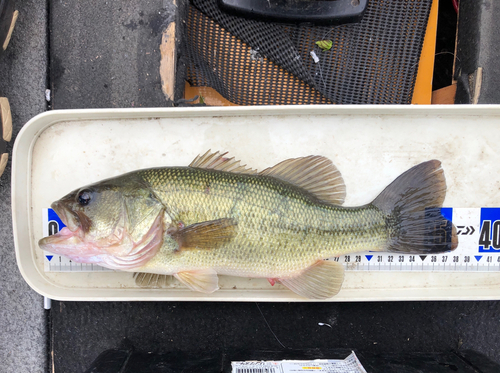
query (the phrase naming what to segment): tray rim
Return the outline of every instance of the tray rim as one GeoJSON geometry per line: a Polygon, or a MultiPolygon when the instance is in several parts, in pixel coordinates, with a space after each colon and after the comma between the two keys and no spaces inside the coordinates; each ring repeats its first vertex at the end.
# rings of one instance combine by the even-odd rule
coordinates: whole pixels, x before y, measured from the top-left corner
{"type": "MultiPolygon", "coordinates": [[[[393,105],[347,105],[343,106],[329,105],[306,105],[302,106],[221,107],[146,108],[108,109],[79,109],[55,110],[42,113],[34,117],[24,125],[17,136],[12,153],[12,196],[11,200],[13,232],[17,265],[23,277],[30,287],[40,294],[51,299],[85,301],[258,301],[309,302],[310,300],[295,297],[287,290],[270,291],[268,295],[261,290],[247,290],[237,293],[222,289],[208,296],[185,290],[176,290],[168,296],[148,296],[144,290],[118,289],[88,289],[96,295],[84,296],[77,294],[79,289],[63,288],[50,283],[39,271],[33,257],[33,250],[19,250],[22,245],[31,247],[32,235],[31,219],[22,219],[22,215],[30,216],[31,196],[30,190],[31,174],[19,170],[30,170],[33,148],[39,135],[49,127],[61,122],[89,120],[191,117],[244,116],[341,115],[364,116],[368,115],[439,116],[500,116],[500,105],[413,105],[409,106],[393,105]],[[21,227],[27,228],[27,233],[20,234],[21,227]],[[23,151],[28,146],[28,152],[23,151]]],[[[442,295],[445,288],[414,288],[411,296],[407,292],[413,288],[391,289],[349,289],[356,295],[342,298],[342,292],[336,297],[324,301],[395,301],[420,300],[500,300],[500,287],[496,292],[490,287],[473,287],[474,291],[466,292],[464,287],[446,288],[446,295],[442,295]]],[[[472,280],[476,277],[491,277],[495,272],[489,273],[460,273],[472,280]]]]}

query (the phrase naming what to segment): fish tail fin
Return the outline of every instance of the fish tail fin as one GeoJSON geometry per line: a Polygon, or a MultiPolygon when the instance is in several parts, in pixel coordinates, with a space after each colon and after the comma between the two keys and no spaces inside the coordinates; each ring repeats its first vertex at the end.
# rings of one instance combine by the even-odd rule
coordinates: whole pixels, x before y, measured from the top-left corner
{"type": "Polygon", "coordinates": [[[413,167],[401,175],[386,188],[372,203],[386,214],[385,218],[389,234],[389,238],[386,250],[392,252],[423,254],[429,254],[454,250],[458,245],[458,239],[455,226],[441,214],[441,207],[446,195],[446,182],[440,161],[432,160],[413,167]]]}

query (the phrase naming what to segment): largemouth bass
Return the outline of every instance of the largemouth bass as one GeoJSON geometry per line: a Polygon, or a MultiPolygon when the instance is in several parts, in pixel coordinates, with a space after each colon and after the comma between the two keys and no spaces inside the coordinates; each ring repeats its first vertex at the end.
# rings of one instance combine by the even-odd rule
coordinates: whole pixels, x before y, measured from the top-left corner
{"type": "Polygon", "coordinates": [[[209,152],[196,158],[188,167],[155,168],[140,170],[93,184],[74,191],[51,205],[66,225],[58,234],[41,239],[38,245],[44,250],[66,256],[76,262],[93,263],[109,268],[144,273],[171,275],[193,290],[210,293],[218,289],[218,275],[265,278],[272,284],[278,282],[305,298],[322,299],[333,297],[340,290],[344,276],[343,265],[327,258],[360,251],[383,251],[425,254],[454,250],[458,244],[456,229],[440,212],[446,191],[445,177],[439,161],[433,160],[418,165],[403,173],[369,204],[357,207],[342,207],[346,191],[341,174],[330,160],[318,155],[286,160],[261,172],[241,166],[239,162],[222,154],[209,152]]]}

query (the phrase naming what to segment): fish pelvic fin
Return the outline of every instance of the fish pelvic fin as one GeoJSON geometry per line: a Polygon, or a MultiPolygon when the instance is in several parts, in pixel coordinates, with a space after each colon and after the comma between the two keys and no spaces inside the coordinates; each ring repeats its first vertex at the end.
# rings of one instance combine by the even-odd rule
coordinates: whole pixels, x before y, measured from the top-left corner
{"type": "Polygon", "coordinates": [[[219,289],[218,282],[218,276],[216,271],[212,269],[199,269],[201,270],[185,271],[179,272],[174,275],[179,281],[191,289],[191,290],[206,293],[212,293],[219,289]]]}
{"type": "Polygon", "coordinates": [[[274,166],[266,169],[259,173],[259,175],[267,175],[290,183],[309,192],[320,201],[337,205],[343,205],[346,195],[346,188],[340,172],[330,160],[322,156],[308,156],[299,158],[285,160],[274,166]]]}
{"type": "Polygon", "coordinates": [[[458,246],[458,239],[455,226],[441,214],[441,207],[446,195],[446,182],[440,161],[432,160],[415,166],[401,175],[394,181],[371,203],[384,212],[389,235],[387,251],[394,252],[422,254],[438,253],[453,250],[458,246]]]}
{"type": "Polygon", "coordinates": [[[338,294],[342,285],[344,278],[344,269],[343,265],[337,262],[328,260],[320,260],[309,267],[299,275],[291,278],[279,279],[279,282],[295,293],[303,297],[311,299],[325,299],[330,298],[338,294]]]}

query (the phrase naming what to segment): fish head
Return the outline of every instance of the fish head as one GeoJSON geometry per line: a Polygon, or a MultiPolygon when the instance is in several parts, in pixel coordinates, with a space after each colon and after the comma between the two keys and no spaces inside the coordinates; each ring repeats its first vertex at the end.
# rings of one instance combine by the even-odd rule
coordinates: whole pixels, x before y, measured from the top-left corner
{"type": "Polygon", "coordinates": [[[164,230],[163,226],[164,206],[151,189],[148,184],[136,175],[130,174],[110,179],[75,190],[52,204],[51,206],[66,226],[56,234],[39,240],[39,247],[49,252],[65,256],[76,262],[83,263],[93,263],[115,269],[130,269],[140,267],[156,254],[162,242],[164,230]]]}

